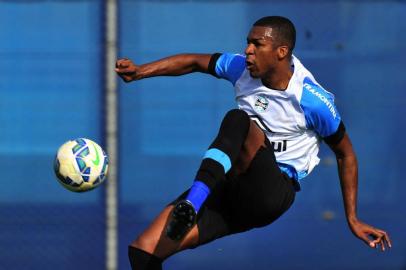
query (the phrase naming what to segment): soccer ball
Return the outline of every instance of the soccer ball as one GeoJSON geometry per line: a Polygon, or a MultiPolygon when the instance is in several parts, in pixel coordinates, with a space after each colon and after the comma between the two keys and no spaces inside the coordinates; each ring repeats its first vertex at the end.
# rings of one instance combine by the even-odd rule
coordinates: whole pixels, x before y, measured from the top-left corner
{"type": "Polygon", "coordinates": [[[84,138],[79,138],[77,139],[68,141],[59,148],[54,161],[54,170],[59,182],[66,188],[75,192],[84,192],[93,189],[104,182],[108,169],[108,157],[101,147],[96,143],[91,140],[84,138]]]}

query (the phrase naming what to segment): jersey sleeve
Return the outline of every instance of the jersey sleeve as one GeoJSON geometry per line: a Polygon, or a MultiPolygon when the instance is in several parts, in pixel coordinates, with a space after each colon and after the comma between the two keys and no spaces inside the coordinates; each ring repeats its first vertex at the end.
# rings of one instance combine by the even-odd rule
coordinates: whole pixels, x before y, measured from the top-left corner
{"type": "Polygon", "coordinates": [[[245,56],[237,54],[225,53],[221,54],[217,53],[212,55],[209,65],[209,73],[215,76],[215,77],[225,79],[229,81],[234,85],[238,79],[239,79],[246,67],[245,56]]]}
{"type": "Polygon", "coordinates": [[[329,144],[338,144],[344,136],[345,132],[345,128],[340,115],[334,103],[334,96],[319,85],[312,81],[310,78],[306,77],[303,83],[303,90],[300,104],[304,112],[306,121],[306,126],[313,130],[329,144]]]}

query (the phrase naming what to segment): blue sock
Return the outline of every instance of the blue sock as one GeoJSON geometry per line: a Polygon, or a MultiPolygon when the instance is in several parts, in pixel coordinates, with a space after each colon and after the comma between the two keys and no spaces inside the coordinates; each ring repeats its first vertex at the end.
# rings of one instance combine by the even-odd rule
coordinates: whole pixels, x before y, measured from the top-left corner
{"type": "Polygon", "coordinates": [[[189,202],[191,202],[197,213],[201,207],[209,194],[210,194],[210,190],[208,186],[204,183],[200,181],[196,180],[195,180],[186,198],[189,202]]]}

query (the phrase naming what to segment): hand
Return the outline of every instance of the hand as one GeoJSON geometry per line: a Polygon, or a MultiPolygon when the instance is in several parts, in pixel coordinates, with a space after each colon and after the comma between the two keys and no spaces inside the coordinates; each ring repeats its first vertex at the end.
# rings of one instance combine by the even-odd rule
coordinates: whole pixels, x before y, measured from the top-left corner
{"type": "Polygon", "coordinates": [[[139,69],[140,68],[136,65],[130,60],[126,58],[124,58],[116,61],[116,66],[115,70],[120,77],[126,82],[130,82],[136,79],[137,72],[139,69]]]}
{"type": "Polygon", "coordinates": [[[355,236],[359,238],[372,248],[378,248],[380,244],[380,246],[382,251],[385,251],[385,246],[391,248],[391,242],[388,234],[384,231],[373,227],[369,225],[357,220],[358,221],[350,222],[350,227],[355,236]]]}

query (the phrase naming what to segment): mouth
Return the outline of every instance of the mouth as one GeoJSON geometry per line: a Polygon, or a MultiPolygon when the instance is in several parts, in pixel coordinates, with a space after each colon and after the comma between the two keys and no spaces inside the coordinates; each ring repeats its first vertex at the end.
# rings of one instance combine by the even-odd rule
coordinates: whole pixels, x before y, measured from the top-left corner
{"type": "Polygon", "coordinates": [[[246,61],[246,67],[248,70],[252,70],[254,66],[254,64],[252,62],[248,61],[246,61]]]}

